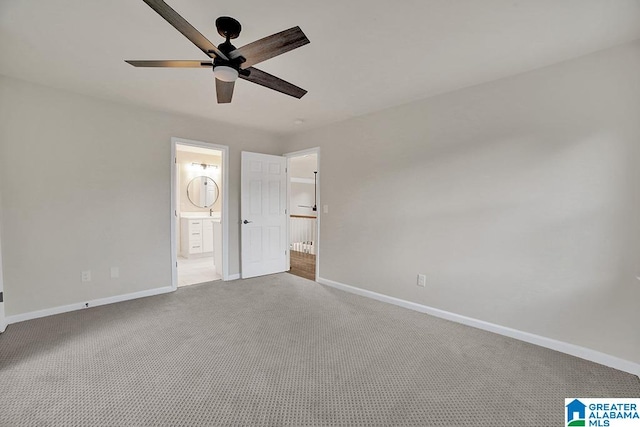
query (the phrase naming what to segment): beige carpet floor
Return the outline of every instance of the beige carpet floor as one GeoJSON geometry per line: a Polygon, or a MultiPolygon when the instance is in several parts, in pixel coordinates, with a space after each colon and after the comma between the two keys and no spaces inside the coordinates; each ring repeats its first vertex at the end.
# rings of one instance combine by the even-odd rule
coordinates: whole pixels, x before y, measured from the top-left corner
{"type": "Polygon", "coordinates": [[[564,397],[640,397],[640,381],[634,376],[543,348],[329,288],[287,273],[260,278],[190,286],[169,294],[83,310],[11,325],[0,337],[0,425],[7,426],[471,426],[564,426],[564,397]]]}

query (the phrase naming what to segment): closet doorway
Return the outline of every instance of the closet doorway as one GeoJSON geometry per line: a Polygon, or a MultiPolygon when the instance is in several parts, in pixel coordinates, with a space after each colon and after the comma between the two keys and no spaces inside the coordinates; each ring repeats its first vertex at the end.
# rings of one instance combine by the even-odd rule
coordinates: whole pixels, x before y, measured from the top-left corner
{"type": "Polygon", "coordinates": [[[307,150],[286,154],[288,161],[287,171],[288,175],[288,185],[289,247],[289,273],[315,281],[318,275],[319,268],[319,247],[318,243],[319,231],[319,148],[307,150]]]}

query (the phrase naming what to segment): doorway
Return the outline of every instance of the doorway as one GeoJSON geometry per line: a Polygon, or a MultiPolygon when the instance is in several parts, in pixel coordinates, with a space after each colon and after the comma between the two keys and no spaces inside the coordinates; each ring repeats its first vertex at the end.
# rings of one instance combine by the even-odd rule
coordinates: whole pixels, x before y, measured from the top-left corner
{"type": "Polygon", "coordinates": [[[318,263],[319,211],[319,148],[311,149],[287,154],[288,162],[288,202],[289,224],[289,273],[315,281],[318,275],[318,263]]]}
{"type": "Polygon", "coordinates": [[[196,284],[228,279],[227,251],[228,243],[227,205],[228,195],[228,174],[227,169],[228,147],[188,140],[172,138],[172,265],[173,281],[172,286],[176,288],[196,284]]]}

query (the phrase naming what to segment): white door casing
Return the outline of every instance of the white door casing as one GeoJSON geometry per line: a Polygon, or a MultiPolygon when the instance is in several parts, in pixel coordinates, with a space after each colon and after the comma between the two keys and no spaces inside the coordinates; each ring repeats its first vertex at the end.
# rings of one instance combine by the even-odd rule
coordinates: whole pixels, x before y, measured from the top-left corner
{"type": "MultiPolygon", "coordinates": [[[[315,276],[317,281],[320,276],[320,255],[321,247],[320,236],[321,214],[321,194],[320,190],[321,182],[320,147],[311,148],[283,154],[287,159],[287,167],[289,167],[289,162],[292,157],[297,157],[312,154],[316,154],[316,170],[318,171],[316,185],[316,203],[317,207],[316,218],[316,234],[317,240],[315,243],[315,276]]],[[[291,195],[291,190],[290,185],[291,179],[288,172],[287,177],[287,206],[289,210],[289,213],[291,213],[290,199],[291,195]]],[[[290,222],[288,221],[287,228],[287,242],[290,242],[290,222]]],[[[286,269],[290,270],[290,250],[287,256],[287,265],[286,269]]]]}
{"type": "Polygon", "coordinates": [[[247,278],[286,271],[287,255],[286,174],[286,157],[247,152],[242,152],[241,187],[241,265],[242,278],[247,278]]]}
{"type": "MultiPolygon", "coordinates": [[[[4,296],[0,301],[0,332],[4,332],[6,325],[4,305],[4,296]]],[[[0,295],[3,295],[3,279],[2,258],[2,254],[1,243],[0,244],[0,295]]],[[[1,242],[1,236],[0,241],[1,242]]]]}
{"type": "Polygon", "coordinates": [[[172,275],[172,288],[177,289],[178,280],[177,269],[178,242],[176,238],[177,234],[176,231],[179,227],[179,221],[180,205],[179,201],[178,168],[176,162],[176,145],[183,145],[199,147],[218,151],[222,153],[222,188],[219,189],[222,200],[221,222],[218,228],[222,239],[216,239],[216,243],[221,245],[214,257],[218,259],[215,266],[218,271],[222,276],[222,281],[232,280],[239,277],[235,274],[231,275],[229,267],[229,169],[228,165],[229,161],[229,146],[197,141],[172,136],[171,141],[171,243],[172,275]]]}

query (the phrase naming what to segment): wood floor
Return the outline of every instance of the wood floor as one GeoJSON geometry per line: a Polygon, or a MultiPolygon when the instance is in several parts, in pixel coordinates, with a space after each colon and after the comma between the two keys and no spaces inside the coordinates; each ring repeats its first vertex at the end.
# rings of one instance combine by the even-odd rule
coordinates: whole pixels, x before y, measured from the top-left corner
{"type": "Polygon", "coordinates": [[[315,266],[316,258],[314,254],[310,254],[296,251],[290,251],[290,267],[289,273],[311,280],[315,280],[315,266]]]}

